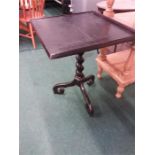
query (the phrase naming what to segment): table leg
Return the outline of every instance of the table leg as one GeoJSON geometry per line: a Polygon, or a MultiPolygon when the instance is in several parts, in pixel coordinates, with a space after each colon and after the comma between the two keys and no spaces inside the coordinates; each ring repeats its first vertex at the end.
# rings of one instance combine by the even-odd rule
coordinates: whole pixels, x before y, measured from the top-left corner
{"type": "Polygon", "coordinates": [[[69,87],[75,86],[75,85],[79,87],[80,87],[80,89],[83,95],[85,101],[86,109],[90,116],[92,116],[94,111],[87,93],[84,86],[84,84],[86,81],[88,85],[92,85],[94,82],[95,77],[94,75],[90,75],[86,77],[85,76],[83,73],[84,68],[82,64],[83,64],[84,60],[83,56],[84,52],[79,54],[78,54],[76,58],[76,71],[74,79],[70,82],[56,84],[53,88],[54,93],[57,94],[63,94],[64,92],[64,88],[69,87]]]}

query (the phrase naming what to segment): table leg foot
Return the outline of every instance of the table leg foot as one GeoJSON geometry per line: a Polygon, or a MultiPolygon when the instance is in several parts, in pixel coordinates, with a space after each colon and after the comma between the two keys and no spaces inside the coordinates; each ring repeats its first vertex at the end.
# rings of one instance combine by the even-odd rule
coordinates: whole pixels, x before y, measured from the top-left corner
{"type": "Polygon", "coordinates": [[[85,106],[87,111],[90,116],[93,116],[94,112],[93,105],[92,107],[91,102],[85,89],[84,85],[81,83],[80,88],[81,91],[83,95],[85,102],[85,106]]]}
{"type": "Polygon", "coordinates": [[[87,82],[87,83],[90,87],[93,83],[94,85],[95,76],[94,75],[90,75],[88,76],[84,78],[83,78],[82,82],[87,82]]]}
{"type": "Polygon", "coordinates": [[[74,86],[75,84],[75,80],[74,80],[70,82],[56,84],[53,88],[53,92],[56,94],[64,94],[64,88],[74,86]]]}

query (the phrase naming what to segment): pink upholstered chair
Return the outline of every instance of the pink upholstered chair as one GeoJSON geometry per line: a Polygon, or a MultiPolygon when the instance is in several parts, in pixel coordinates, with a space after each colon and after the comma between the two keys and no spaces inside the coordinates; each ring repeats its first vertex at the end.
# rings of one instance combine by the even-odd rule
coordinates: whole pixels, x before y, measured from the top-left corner
{"type": "Polygon", "coordinates": [[[34,36],[34,32],[32,26],[30,22],[31,19],[43,17],[44,15],[44,6],[45,0],[19,0],[19,29],[24,31],[26,33],[21,33],[21,31],[19,35],[22,37],[24,37],[28,38],[32,40],[33,47],[36,48],[36,46],[34,36]]]}
{"type": "MultiPolygon", "coordinates": [[[[118,84],[117,89],[115,96],[118,98],[121,98],[126,86],[127,86],[130,84],[134,83],[135,79],[135,50],[133,46],[131,46],[125,50],[119,51],[118,52],[106,55],[106,50],[108,49],[104,48],[100,49],[100,53],[97,57],[96,60],[98,68],[97,76],[99,80],[100,79],[102,78],[102,72],[105,72],[109,74],[117,83],[118,84]]],[[[112,7],[114,1],[109,0],[109,5],[111,9],[105,11],[103,14],[120,22],[121,23],[126,25],[129,27],[134,29],[134,12],[131,12],[114,14],[112,7]]]]}

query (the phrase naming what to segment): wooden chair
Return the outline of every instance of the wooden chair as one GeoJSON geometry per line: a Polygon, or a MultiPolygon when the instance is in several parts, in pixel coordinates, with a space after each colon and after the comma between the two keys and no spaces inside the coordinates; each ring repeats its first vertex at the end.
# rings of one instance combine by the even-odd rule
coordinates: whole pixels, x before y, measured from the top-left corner
{"type": "Polygon", "coordinates": [[[116,94],[114,95],[118,98],[122,97],[122,93],[124,92],[125,87],[131,84],[135,81],[135,75],[134,71],[135,69],[134,56],[135,56],[134,52],[134,48],[130,48],[132,49],[129,49],[122,51],[107,55],[106,58],[103,59],[102,55],[99,55],[96,59],[98,68],[98,72],[97,75],[98,79],[101,79],[102,77],[102,73],[103,71],[107,73],[116,81],[118,85],[116,94]]]}
{"type": "MultiPolygon", "coordinates": [[[[104,48],[100,49],[100,53],[97,57],[96,60],[98,68],[97,76],[99,80],[100,79],[102,78],[102,73],[103,71],[107,73],[116,81],[118,85],[116,94],[114,95],[118,98],[121,98],[126,86],[127,86],[130,84],[134,83],[135,79],[135,50],[133,46],[130,46],[129,48],[125,50],[119,51],[118,52],[106,55],[106,50],[108,49],[104,48]]],[[[108,0],[110,5],[110,9],[105,10],[105,11],[103,14],[131,28],[134,29],[134,22],[135,16],[134,12],[122,13],[115,14],[113,11],[112,7],[114,2],[113,0],[108,0]]]]}
{"type": "Polygon", "coordinates": [[[36,48],[36,45],[34,37],[34,32],[32,26],[30,22],[31,19],[43,17],[44,15],[44,6],[45,0],[19,0],[19,29],[25,32],[23,33],[20,32],[19,34],[21,37],[25,37],[31,39],[32,41],[33,47],[36,48]]]}

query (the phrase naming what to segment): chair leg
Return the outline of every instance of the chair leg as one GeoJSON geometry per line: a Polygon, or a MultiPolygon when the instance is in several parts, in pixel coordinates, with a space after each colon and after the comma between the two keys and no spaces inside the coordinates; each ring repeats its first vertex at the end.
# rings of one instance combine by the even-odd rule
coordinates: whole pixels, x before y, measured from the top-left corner
{"type": "Polygon", "coordinates": [[[98,79],[102,79],[102,74],[103,70],[99,64],[97,62],[98,72],[97,70],[97,75],[98,79]]]}
{"type": "Polygon", "coordinates": [[[29,28],[26,26],[28,25],[21,22],[19,22],[19,30],[23,30],[27,32],[29,32],[29,28]]]}
{"type": "Polygon", "coordinates": [[[115,44],[114,47],[114,52],[116,52],[117,48],[117,44],[115,44]]]}
{"type": "Polygon", "coordinates": [[[119,85],[117,88],[117,90],[116,95],[115,93],[116,98],[121,98],[122,96],[123,91],[124,93],[125,87],[123,85],[119,85]]]}
{"type": "Polygon", "coordinates": [[[34,38],[34,34],[31,23],[29,23],[30,34],[31,36],[32,43],[34,48],[36,48],[35,39],[34,38]]]}

